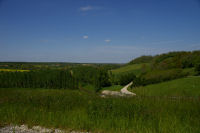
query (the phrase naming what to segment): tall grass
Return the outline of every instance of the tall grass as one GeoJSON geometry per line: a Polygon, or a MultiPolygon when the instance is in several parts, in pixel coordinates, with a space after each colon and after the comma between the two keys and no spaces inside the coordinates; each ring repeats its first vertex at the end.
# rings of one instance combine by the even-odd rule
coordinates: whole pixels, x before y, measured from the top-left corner
{"type": "Polygon", "coordinates": [[[189,77],[188,77],[165,82],[154,84],[141,87],[138,87],[130,89],[132,91],[138,95],[143,96],[166,96],[187,97],[200,97],[200,77],[198,76],[193,76],[189,77]]]}
{"type": "Polygon", "coordinates": [[[19,124],[38,125],[49,127],[61,128],[69,130],[79,130],[97,132],[132,132],[141,133],[145,132],[152,133],[158,132],[165,133],[196,133],[200,131],[200,112],[199,99],[180,99],[174,100],[154,97],[150,98],[132,97],[134,98],[101,98],[98,96],[89,94],[76,90],[62,90],[40,89],[0,89],[0,124],[2,125],[12,123],[19,124]]]}
{"type": "Polygon", "coordinates": [[[126,65],[122,67],[115,69],[111,70],[111,71],[114,75],[123,74],[121,73],[131,72],[135,73],[137,75],[141,74],[142,70],[141,70],[144,64],[147,68],[148,70],[150,68],[150,64],[146,63],[141,63],[143,64],[132,64],[126,65]]]}

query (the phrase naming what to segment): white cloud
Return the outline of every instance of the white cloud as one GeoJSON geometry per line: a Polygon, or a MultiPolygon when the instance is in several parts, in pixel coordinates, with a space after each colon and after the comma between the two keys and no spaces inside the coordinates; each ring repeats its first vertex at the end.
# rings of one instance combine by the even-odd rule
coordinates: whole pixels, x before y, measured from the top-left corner
{"type": "Polygon", "coordinates": [[[84,6],[86,7],[81,7],[80,10],[83,11],[87,11],[95,9],[94,7],[90,6],[84,6]]]}
{"type": "Polygon", "coordinates": [[[83,35],[83,39],[88,39],[88,36],[86,34],[84,37],[83,35]]]}
{"type": "Polygon", "coordinates": [[[112,41],[109,39],[105,39],[107,40],[103,40],[108,43],[112,41]]]}

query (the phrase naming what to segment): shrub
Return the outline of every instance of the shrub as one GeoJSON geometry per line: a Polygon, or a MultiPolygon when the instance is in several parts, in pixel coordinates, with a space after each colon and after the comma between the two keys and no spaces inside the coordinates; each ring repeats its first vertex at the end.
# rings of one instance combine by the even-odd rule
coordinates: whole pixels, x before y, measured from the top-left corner
{"type": "Polygon", "coordinates": [[[151,84],[162,82],[175,79],[183,77],[188,75],[188,73],[182,71],[182,69],[172,69],[168,70],[155,70],[142,75],[141,75],[133,80],[133,84],[132,87],[138,86],[142,86],[146,85],[151,84]]]}
{"type": "Polygon", "coordinates": [[[195,70],[197,73],[197,75],[200,75],[200,63],[199,63],[195,65],[195,70]]]}
{"type": "Polygon", "coordinates": [[[121,85],[125,85],[129,83],[135,79],[136,79],[136,77],[134,73],[128,73],[121,75],[119,78],[119,84],[121,85]]]}

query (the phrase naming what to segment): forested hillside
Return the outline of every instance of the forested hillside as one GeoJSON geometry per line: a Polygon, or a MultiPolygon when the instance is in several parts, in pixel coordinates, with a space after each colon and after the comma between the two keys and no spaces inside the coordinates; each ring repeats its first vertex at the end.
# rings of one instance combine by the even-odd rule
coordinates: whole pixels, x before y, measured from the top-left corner
{"type": "Polygon", "coordinates": [[[193,51],[185,52],[187,51],[182,51],[180,52],[171,52],[153,56],[142,56],[135,59],[129,62],[129,63],[122,67],[111,71],[111,80],[113,84],[119,84],[123,85],[123,83],[127,83],[131,81],[133,81],[133,86],[142,86],[161,82],[179,78],[184,77],[190,75],[199,75],[200,73],[200,51],[193,51]],[[130,75],[137,75],[135,76],[131,76],[130,78],[130,75]],[[126,81],[128,82],[123,82],[126,81]]]}
{"type": "Polygon", "coordinates": [[[147,63],[151,63],[152,70],[153,69],[164,69],[181,68],[189,68],[194,67],[200,63],[200,51],[196,51],[188,52],[182,51],[180,52],[171,52],[158,55],[152,56],[142,56],[135,59],[130,62],[129,64],[136,64],[147,63]]]}

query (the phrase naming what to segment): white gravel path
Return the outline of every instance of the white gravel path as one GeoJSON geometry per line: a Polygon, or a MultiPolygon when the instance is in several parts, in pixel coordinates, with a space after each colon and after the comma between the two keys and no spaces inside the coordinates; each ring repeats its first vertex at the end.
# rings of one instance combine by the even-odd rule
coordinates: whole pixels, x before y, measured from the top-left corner
{"type": "Polygon", "coordinates": [[[17,126],[13,125],[8,125],[10,126],[7,126],[0,128],[0,133],[90,133],[88,132],[82,132],[70,131],[66,131],[58,129],[50,129],[38,126],[33,126],[32,128],[28,128],[28,126],[26,125],[17,126]]]}
{"type": "Polygon", "coordinates": [[[101,97],[112,96],[136,96],[136,94],[131,92],[126,89],[133,84],[132,83],[131,81],[130,83],[123,87],[120,92],[118,91],[112,91],[106,90],[102,91],[101,96],[101,97]]]}
{"type": "Polygon", "coordinates": [[[132,82],[130,82],[130,83],[121,89],[121,93],[128,95],[132,95],[135,96],[136,94],[131,92],[127,90],[129,86],[130,86],[134,83],[132,82]]]}

